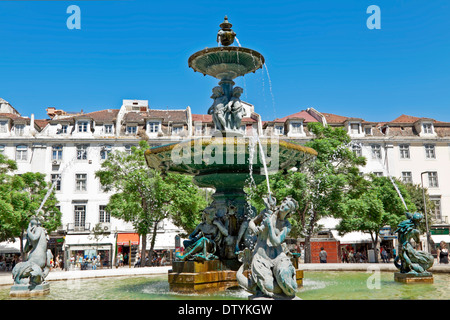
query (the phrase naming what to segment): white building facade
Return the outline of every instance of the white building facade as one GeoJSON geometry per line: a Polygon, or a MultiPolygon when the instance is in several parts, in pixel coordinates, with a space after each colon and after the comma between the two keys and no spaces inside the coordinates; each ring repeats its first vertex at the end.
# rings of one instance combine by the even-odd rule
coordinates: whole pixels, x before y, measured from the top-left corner
{"type": "MultiPolygon", "coordinates": [[[[70,113],[52,108],[47,108],[48,120],[34,119],[33,115],[24,117],[6,101],[0,99],[0,152],[18,163],[18,173],[30,172],[40,172],[46,175],[48,181],[53,181],[62,216],[62,224],[59,230],[51,235],[49,244],[54,254],[63,256],[66,268],[75,266],[70,261],[71,257],[97,255],[101,257],[103,267],[113,267],[117,253],[121,252],[131,256],[131,260],[125,262],[133,263],[141,242],[131,224],[110,216],[105,209],[111,194],[104,192],[95,174],[110,152],[116,150],[131,152],[131,146],[137,146],[141,139],[147,139],[151,147],[193,138],[211,136],[215,130],[211,115],[192,114],[190,108],[159,110],[149,108],[147,100],[124,100],[120,108],[103,110],[87,113],[70,113]]],[[[390,175],[415,184],[424,183],[436,208],[428,213],[433,216],[432,234],[435,243],[441,239],[450,243],[449,229],[450,203],[450,123],[403,115],[393,121],[380,123],[320,112],[312,108],[272,121],[262,121],[252,105],[245,103],[246,114],[242,120],[241,129],[245,135],[273,136],[302,144],[313,138],[307,129],[308,122],[320,122],[326,125],[345,128],[352,139],[351,149],[367,158],[367,165],[360,170],[381,175],[390,175]]],[[[155,249],[161,253],[175,250],[175,237],[182,232],[168,220],[159,225],[155,249]]]]}

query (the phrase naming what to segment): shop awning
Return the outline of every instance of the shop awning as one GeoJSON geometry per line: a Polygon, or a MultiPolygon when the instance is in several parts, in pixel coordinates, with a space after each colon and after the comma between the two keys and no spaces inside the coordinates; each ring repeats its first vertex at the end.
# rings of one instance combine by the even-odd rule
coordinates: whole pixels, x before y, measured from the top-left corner
{"type": "Polygon", "coordinates": [[[20,253],[20,240],[18,239],[17,238],[15,242],[8,242],[10,241],[2,242],[0,244],[0,253],[4,254],[7,253],[20,253]]]}
{"type": "Polygon", "coordinates": [[[372,241],[371,237],[369,234],[357,231],[348,233],[342,236],[339,236],[337,230],[331,230],[332,233],[335,239],[339,241],[341,245],[345,244],[366,243],[371,243],[372,241]]]}
{"type": "Polygon", "coordinates": [[[64,243],[65,247],[70,247],[77,250],[92,249],[97,249],[101,250],[110,249],[114,245],[115,239],[114,235],[110,234],[100,238],[96,239],[90,235],[66,235],[64,243]]]}
{"type": "Polygon", "coordinates": [[[139,245],[139,234],[135,233],[120,233],[118,234],[117,235],[117,245],[129,245],[131,240],[131,245],[139,245]]]}
{"type": "Polygon", "coordinates": [[[448,244],[449,242],[450,244],[450,235],[431,235],[431,237],[433,241],[436,245],[443,241],[448,244]]]}

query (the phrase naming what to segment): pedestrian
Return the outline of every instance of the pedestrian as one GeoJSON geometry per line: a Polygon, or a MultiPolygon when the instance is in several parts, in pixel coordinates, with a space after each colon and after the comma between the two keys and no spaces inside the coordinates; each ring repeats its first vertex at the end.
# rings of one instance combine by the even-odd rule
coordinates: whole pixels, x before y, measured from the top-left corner
{"type": "Polygon", "coordinates": [[[381,250],[381,256],[384,263],[388,263],[388,258],[386,248],[382,247],[381,250]]]}
{"type": "Polygon", "coordinates": [[[325,248],[321,247],[321,250],[319,254],[320,262],[321,263],[327,263],[327,252],[323,249],[325,248]]]}
{"type": "Polygon", "coordinates": [[[449,252],[448,254],[447,244],[443,241],[441,241],[440,244],[437,257],[438,255],[439,263],[442,264],[448,264],[449,262],[448,258],[449,252]]]}

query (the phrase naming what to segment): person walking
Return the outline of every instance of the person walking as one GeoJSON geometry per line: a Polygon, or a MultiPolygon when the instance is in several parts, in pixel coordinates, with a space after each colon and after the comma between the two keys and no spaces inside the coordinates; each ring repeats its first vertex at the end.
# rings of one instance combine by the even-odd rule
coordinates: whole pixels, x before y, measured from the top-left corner
{"type": "Polygon", "coordinates": [[[319,254],[320,263],[327,263],[327,252],[323,249],[325,248],[321,247],[321,250],[319,254]]]}
{"type": "Polygon", "coordinates": [[[438,251],[438,255],[439,263],[442,264],[448,264],[449,262],[448,255],[449,255],[447,247],[447,244],[443,241],[440,242],[440,247],[438,251]]]}

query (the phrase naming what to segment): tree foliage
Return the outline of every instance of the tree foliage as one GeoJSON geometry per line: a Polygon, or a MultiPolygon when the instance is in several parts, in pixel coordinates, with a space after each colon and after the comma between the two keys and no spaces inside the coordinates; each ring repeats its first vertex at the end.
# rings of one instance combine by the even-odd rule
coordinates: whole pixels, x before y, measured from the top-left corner
{"type": "MultiPolygon", "coordinates": [[[[16,163],[0,154],[0,241],[13,240],[19,236],[21,242],[30,220],[33,216],[37,217],[49,234],[61,225],[61,217],[62,215],[57,206],[58,202],[54,193],[51,189],[51,184],[45,181],[45,174],[29,172],[21,174],[12,174],[17,168],[16,163]]],[[[22,242],[20,247],[23,248],[22,242]]]]}
{"type": "Polygon", "coordinates": [[[198,187],[193,184],[191,177],[175,174],[168,174],[163,176],[158,172],[148,167],[145,160],[145,152],[149,147],[147,142],[142,140],[137,148],[133,147],[131,153],[116,151],[110,153],[107,160],[103,162],[100,170],[95,173],[105,190],[114,192],[106,208],[113,216],[132,223],[134,228],[142,237],[142,257],[145,257],[147,235],[151,234],[151,242],[150,251],[153,251],[157,233],[158,224],[167,218],[171,218],[174,224],[188,231],[193,229],[200,219],[200,212],[207,205],[198,187]]]}

